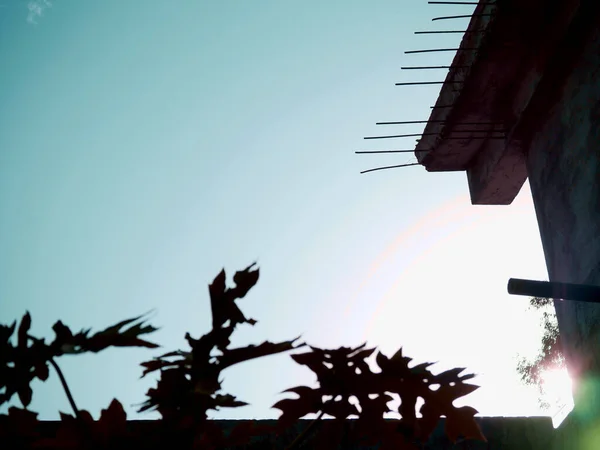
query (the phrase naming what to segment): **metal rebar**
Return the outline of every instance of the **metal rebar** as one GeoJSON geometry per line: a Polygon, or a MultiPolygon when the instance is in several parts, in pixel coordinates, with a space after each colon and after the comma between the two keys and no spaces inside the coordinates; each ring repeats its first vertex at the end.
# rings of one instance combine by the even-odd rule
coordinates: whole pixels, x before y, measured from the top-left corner
{"type": "MultiPolygon", "coordinates": [[[[383,136],[374,136],[364,137],[365,140],[380,139],[396,138],[409,137],[413,137],[433,135],[438,135],[441,133],[418,133],[416,134],[393,135],[383,136]]],[[[504,131],[498,130],[452,130],[451,132],[452,134],[457,133],[482,133],[487,132],[504,133],[504,131]]],[[[459,138],[463,139],[466,137],[461,137],[459,138]]]]}
{"type": "Polygon", "coordinates": [[[408,164],[404,164],[391,166],[387,166],[370,169],[363,171],[359,173],[362,174],[376,171],[389,169],[405,167],[418,165],[422,165],[419,163],[410,163],[408,164]]]}
{"type": "Polygon", "coordinates": [[[492,140],[505,140],[507,136],[467,136],[463,137],[451,136],[450,136],[442,138],[445,140],[483,140],[487,139],[492,140]]]}
{"type": "Polygon", "coordinates": [[[376,139],[398,138],[405,137],[414,137],[428,135],[437,135],[440,133],[418,133],[416,134],[395,135],[389,136],[376,136],[364,137],[365,140],[376,139]]]}
{"type": "Polygon", "coordinates": [[[445,20],[452,19],[465,18],[478,17],[491,16],[494,14],[488,13],[485,13],[481,14],[475,14],[465,15],[449,16],[437,17],[432,19],[432,21],[445,20]]]}
{"type": "Polygon", "coordinates": [[[507,131],[503,130],[486,129],[484,130],[457,130],[453,129],[448,131],[449,134],[460,133],[470,133],[474,132],[481,133],[487,132],[501,134],[505,135],[507,131]]]}
{"type": "Polygon", "coordinates": [[[430,49],[418,50],[406,51],[403,53],[407,54],[426,53],[434,52],[455,51],[472,51],[479,50],[476,48],[443,48],[439,49],[430,49]]]}
{"type": "Polygon", "coordinates": [[[462,34],[471,33],[483,33],[487,30],[441,30],[437,31],[417,31],[413,33],[417,35],[422,34],[435,34],[458,33],[462,34]]]}
{"type": "Polygon", "coordinates": [[[452,66],[411,66],[401,67],[401,70],[416,70],[437,69],[441,69],[460,68],[468,68],[472,67],[467,65],[463,66],[454,66],[450,65],[452,66]]]}
{"type": "Polygon", "coordinates": [[[509,294],[514,295],[520,295],[532,297],[548,298],[591,303],[600,303],[600,286],[580,284],[540,281],[509,278],[507,289],[509,294]]]}
{"type": "Polygon", "coordinates": [[[419,150],[414,149],[410,150],[386,150],[364,151],[356,151],[355,154],[375,154],[394,153],[403,153],[424,152],[429,152],[430,150],[429,149],[423,150],[419,150]]]}
{"type": "Polygon", "coordinates": [[[436,123],[440,123],[447,122],[444,120],[415,120],[417,121],[412,121],[392,122],[377,122],[376,125],[391,125],[410,124],[418,124],[432,122],[436,123]]]}
{"type": "Polygon", "coordinates": [[[465,1],[467,2],[453,1],[428,1],[428,4],[436,4],[457,5],[476,5],[480,4],[484,6],[490,5],[494,5],[497,3],[493,2],[471,2],[465,1]]]}
{"type": "MultiPolygon", "coordinates": [[[[383,122],[377,122],[376,125],[394,125],[409,124],[432,123],[446,123],[450,121],[442,119],[434,119],[432,120],[427,120],[405,121],[383,122]]],[[[458,122],[454,125],[502,125],[504,122],[458,122]]]]}
{"type": "Polygon", "coordinates": [[[407,82],[395,83],[396,86],[415,85],[428,85],[443,84],[464,83],[464,81],[458,80],[455,80],[451,81],[438,81],[418,82],[407,82]]]}

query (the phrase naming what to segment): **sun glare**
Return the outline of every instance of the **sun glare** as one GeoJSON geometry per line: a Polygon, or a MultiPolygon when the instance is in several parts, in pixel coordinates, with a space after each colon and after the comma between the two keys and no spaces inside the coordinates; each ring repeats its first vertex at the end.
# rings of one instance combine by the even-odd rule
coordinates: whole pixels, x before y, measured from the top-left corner
{"type": "Polygon", "coordinates": [[[542,386],[547,397],[547,400],[551,407],[552,420],[554,428],[557,428],[572,410],[574,405],[572,393],[573,383],[566,369],[547,370],[542,376],[542,386]]]}

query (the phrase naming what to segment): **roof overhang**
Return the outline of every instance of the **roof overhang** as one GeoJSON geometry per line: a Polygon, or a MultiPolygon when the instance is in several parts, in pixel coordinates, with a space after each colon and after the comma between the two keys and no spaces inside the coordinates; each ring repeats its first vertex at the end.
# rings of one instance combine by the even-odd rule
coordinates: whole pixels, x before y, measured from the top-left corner
{"type": "Polygon", "coordinates": [[[533,98],[544,93],[537,92],[542,79],[551,75],[546,70],[579,7],[579,1],[543,0],[498,0],[497,4],[481,2],[477,5],[424,131],[415,149],[418,161],[429,171],[467,171],[472,204],[489,205],[507,205],[513,201],[527,178],[526,159],[526,139],[535,109],[531,107],[533,98]]]}

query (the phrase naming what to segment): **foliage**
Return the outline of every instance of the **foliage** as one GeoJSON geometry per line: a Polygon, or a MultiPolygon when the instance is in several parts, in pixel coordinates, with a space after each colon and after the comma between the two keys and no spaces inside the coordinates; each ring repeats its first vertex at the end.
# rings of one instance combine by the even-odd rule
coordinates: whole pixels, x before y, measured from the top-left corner
{"type": "Polygon", "coordinates": [[[565,359],[561,347],[559,329],[552,299],[535,297],[530,300],[530,308],[543,312],[541,322],[543,329],[543,334],[541,342],[541,347],[536,357],[532,360],[525,358],[520,358],[517,364],[517,370],[520,375],[523,382],[529,385],[533,385],[537,387],[539,391],[539,400],[540,406],[544,409],[550,409],[550,404],[545,400],[546,394],[543,384],[543,375],[545,371],[556,369],[561,369],[566,367],[565,359]]]}
{"type": "Polygon", "coordinates": [[[414,449],[426,442],[442,415],[446,417],[446,434],[454,442],[460,437],[485,440],[474,418],[477,411],[469,407],[454,407],[453,401],[474,391],[477,386],[463,382],[474,377],[470,374],[462,375],[464,368],[453,369],[434,375],[429,369],[431,362],[410,367],[411,358],[404,356],[401,348],[390,358],[364,344],[358,347],[327,350],[309,346],[309,351],[290,355],[296,363],[306,366],[316,374],[319,387],[296,386],[285,391],[296,394],[299,398],[279,400],[273,407],[283,411],[274,430],[244,421],[227,434],[207,416],[209,410],[240,407],[247,404],[232,395],[221,393],[221,371],[241,362],[307,347],[296,338],[282,342],[230,348],[230,338],[239,324],[256,324],[256,320],[245,317],[237,304],[258,281],[259,271],[252,265],[234,275],[234,288],[227,288],[225,270],[221,271],[209,286],[212,315],[212,330],[197,339],[185,334],[190,349],[171,351],[142,363],[144,376],[158,371],[157,387],[149,389],[139,411],[157,410],[161,415],[155,426],[142,432],[132,427],[120,402],[114,399],[96,422],[87,411],[78,409],[56,359],[62,355],[101,351],[109,347],[135,347],[158,348],[141,337],[158,329],[143,322],[143,316],[125,320],[94,334],[87,329],[76,333],[59,321],[52,327],[56,338],[49,343],[30,335],[31,317],[27,312],[19,322],[0,326],[0,404],[8,402],[16,393],[24,408],[10,407],[8,414],[0,415],[0,439],[15,448],[59,449],[170,448],[192,449],[227,448],[249,444],[265,446],[256,439],[270,432],[284,438],[300,418],[312,413],[318,416],[287,448],[297,447],[309,438],[317,448],[337,448],[344,440],[389,448],[414,449]],[[33,395],[30,385],[35,378],[45,381],[49,375],[49,364],[57,373],[73,410],[73,415],[62,413],[60,425],[53,437],[42,433],[36,413],[27,409],[33,395]],[[402,401],[397,410],[402,419],[392,421],[383,419],[393,394],[398,394],[402,401]],[[346,432],[344,426],[348,417],[356,417],[355,426],[346,432]],[[416,403],[419,398],[425,400],[417,418],[416,403]],[[375,354],[376,368],[369,365],[366,359],[375,354]],[[322,421],[324,415],[332,416],[334,420],[322,421]],[[12,342],[16,330],[16,345],[12,342]]]}

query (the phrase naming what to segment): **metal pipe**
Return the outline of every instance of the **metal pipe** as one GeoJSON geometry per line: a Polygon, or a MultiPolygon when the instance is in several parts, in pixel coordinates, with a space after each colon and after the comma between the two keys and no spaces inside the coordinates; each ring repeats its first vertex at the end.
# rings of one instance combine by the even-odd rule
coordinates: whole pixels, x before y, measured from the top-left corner
{"type": "Polygon", "coordinates": [[[600,303],[600,286],[557,282],[539,281],[513,278],[509,279],[507,289],[509,294],[533,297],[548,298],[591,303],[600,303]]]}

